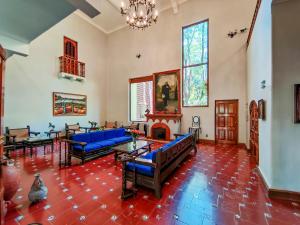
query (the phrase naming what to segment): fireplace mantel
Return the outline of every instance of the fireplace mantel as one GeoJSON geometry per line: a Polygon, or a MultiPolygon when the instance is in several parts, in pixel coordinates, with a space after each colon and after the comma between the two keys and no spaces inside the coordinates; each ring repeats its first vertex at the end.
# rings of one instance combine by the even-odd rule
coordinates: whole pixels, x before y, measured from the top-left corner
{"type": "Polygon", "coordinates": [[[147,114],[145,115],[147,119],[147,123],[150,119],[153,121],[155,121],[157,119],[161,122],[162,120],[166,120],[168,123],[171,119],[172,120],[175,122],[173,123],[180,122],[183,115],[181,114],[165,114],[159,113],[161,114],[147,114]]]}

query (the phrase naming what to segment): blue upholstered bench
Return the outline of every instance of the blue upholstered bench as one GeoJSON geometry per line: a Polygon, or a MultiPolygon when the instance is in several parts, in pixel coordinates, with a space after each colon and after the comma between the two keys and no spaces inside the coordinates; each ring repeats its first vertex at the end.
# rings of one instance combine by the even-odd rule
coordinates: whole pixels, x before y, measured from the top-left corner
{"type": "Polygon", "coordinates": [[[132,137],[127,135],[124,128],[117,129],[108,130],[100,131],[95,131],[87,133],[77,134],[72,135],[68,141],[69,143],[70,154],[69,155],[69,163],[72,156],[81,159],[83,164],[85,160],[94,158],[98,156],[105,155],[111,153],[111,147],[124,143],[132,141],[132,137]]]}
{"type": "MultiPolygon", "coordinates": [[[[166,144],[160,148],[152,152],[134,159],[128,162],[123,164],[125,172],[123,175],[125,185],[127,181],[135,182],[135,184],[148,187],[155,190],[155,194],[157,198],[161,198],[161,185],[165,180],[176,168],[186,157],[193,149],[197,153],[195,133],[192,134],[186,134],[177,138],[177,139],[166,144]]],[[[126,193],[126,186],[125,186],[122,193],[126,193]]],[[[122,195],[122,198],[127,198],[122,195]]]]}

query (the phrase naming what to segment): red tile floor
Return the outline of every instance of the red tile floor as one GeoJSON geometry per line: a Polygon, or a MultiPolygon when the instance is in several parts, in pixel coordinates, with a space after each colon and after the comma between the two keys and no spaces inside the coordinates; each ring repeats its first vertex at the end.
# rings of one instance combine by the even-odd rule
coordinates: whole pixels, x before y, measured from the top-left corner
{"type": "Polygon", "coordinates": [[[111,155],[94,160],[82,165],[74,158],[72,167],[59,169],[58,164],[58,149],[53,155],[50,150],[44,157],[42,148],[38,149],[33,157],[23,157],[21,151],[15,153],[13,157],[21,173],[21,185],[13,199],[13,203],[10,208],[6,218],[6,224],[27,224],[38,221],[44,225],[49,224],[63,225],[68,224],[127,224],[153,224],[200,225],[223,224],[229,225],[242,224],[248,225],[261,224],[276,224],[280,225],[295,224],[300,224],[300,203],[270,200],[264,191],[263,184],[256,171],[254,163],[250,156],[245,150],[235,147],[208,145],[199,145],[197,157],[190,156],[163,185],[162,199],[155,199],[153,192],[140,187],[137,196],[126,201],[120,200],[121,186],[121,164],[115,165],[113,155],[111,155]],[[49,190],[48,199],[34,205],[29,204],[27,195],[34,178],[34,173],[40,173],[49,190]]]}

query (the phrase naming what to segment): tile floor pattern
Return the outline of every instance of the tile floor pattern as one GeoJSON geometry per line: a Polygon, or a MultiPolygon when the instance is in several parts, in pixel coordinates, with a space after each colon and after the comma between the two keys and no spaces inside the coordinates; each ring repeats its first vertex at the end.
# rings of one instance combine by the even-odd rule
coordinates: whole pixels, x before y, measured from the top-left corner
{"type": "Polygon", "coordinates": [[[300,224],[300,204],[293,202],[274,201],[269,199],[264,191],[263,184],[256,171],[254,163],[249,154],[244,150],[237,147],[206,145],[199,145],[197,157],[190,156],[163,185],[163,195],[162,199],[156,199],[152,191],[140,187],[137,196],[126,201],[120,200],[121,186],[121,164],[115,165],[112,155],[97,159],[81,165],[75,159],[72,167],[59,169],[58,164],[58,150],[53,155],[50,150],[44,157],[42,148],[37,150],[32,159],[28,156],[23,157],[21,150],[14,155],[16,163],[22,174],[20,187],[13,200],[13,204],[10,208],[6,218],[6,225],[19,224],[27,224],[38,221],[44,225],[54,224],[58,225],[73,224],[105,225],[112,224],[150,224],[203,225],[220,224],[233,225],[237,224],[252,225],[256,224],[267,225],[277,224],[281,225],[300,224]],[[39,171],[49,190],[48,199],[34,205],[29,205],[27,195],[33,180],[33,175],[39,171]]]}

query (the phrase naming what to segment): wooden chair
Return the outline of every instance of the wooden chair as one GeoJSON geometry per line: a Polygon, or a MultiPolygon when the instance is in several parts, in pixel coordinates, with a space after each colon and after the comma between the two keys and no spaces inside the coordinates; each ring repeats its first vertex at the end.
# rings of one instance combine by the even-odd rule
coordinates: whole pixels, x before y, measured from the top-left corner
{"type": "Polygon", "coordinates": [[[75,134],[83,133],[87,133],[88,129],[88,128],[81,127],[79,123],[73,124],[69,124],[65,123],[66,138],[69,139],[70,135],[75,134]]]}
{"type": "Polygon", "coordinates": [[[5,130],[5,134],[6,140],[5,145],[9,146],[7,145],[13,146],[16,148],[24,148],[24,140],[25,140],[33,135],[36,136],[40,134],[40,132],[35,132],[30,130],[30,126],[25,127],[27,128],[12,128],[6,127],[5,130]]]}
{"type": "Polygon", "coordinates": [[[117,121],[113,122],[105,121],[104,129],[112,129],[117,128],[117,121]]]}

